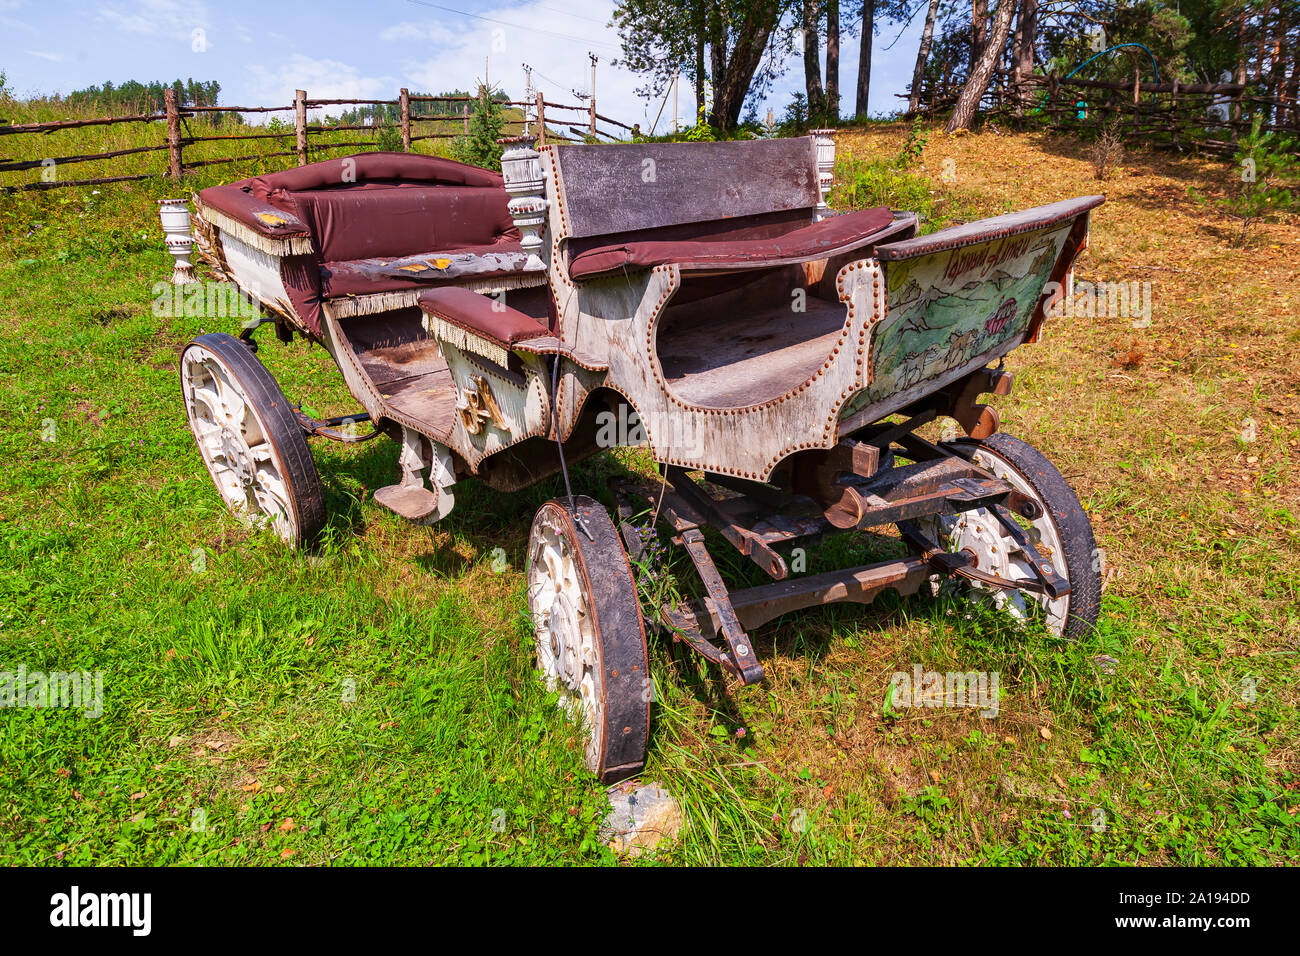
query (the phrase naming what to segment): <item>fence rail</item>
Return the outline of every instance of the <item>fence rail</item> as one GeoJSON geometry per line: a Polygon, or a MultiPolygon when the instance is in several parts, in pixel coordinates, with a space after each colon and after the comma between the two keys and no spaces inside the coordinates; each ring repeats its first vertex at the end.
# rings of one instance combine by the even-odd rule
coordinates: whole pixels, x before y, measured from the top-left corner
{"type": "MultiPolygon", "coordinates": [[[[983,102],[983,113],[987,117],[1025,127],[1042,118],[1052,129],[1078,129],[1082,123],[1101,119],[1114,123],[1119,133],[1178,148],[1193,148],[1215,153],[1232,153],[1237,135],[1250,128],[1257,114],[1263,113],[1263,130],[1300,135],[1300,108],[1283,98],[1258,95],[1248,83],[1195,83],[1099,80],[1078,78],[1061,79],[1053,75],[1027,75],[1000,69],[983,102]]],[[[957,94],[932,91],[930,101],[917,112],[931,116],[953,106],[957,94]]]]}
{"type": "MultiPolygon", "coordinates": [[[[398,130],[402,151],[410,151],[412,142],[454,138],[470,132],[470,104],[479,98],[473,95],[412,95],[404,87],[396,100],[308,98],[305,90],[295,90],[295,102],[287,106],[252,106],[180,105],[174,89],[164,89],[164,111],[121,116],[14,124],[0,123],[0,136],[27,134],[51,135],[63,130],[128,123],[165,123],[165,138],[161,144],[65,156],[0,160],[0,173],[49,168],[161,151],[168,153],[166,175],[178,183],[187,171],[222,164],[295,156],[299,166],[308,164],[310,152],[350,147],[375,147],[379,140],[333,143],[310,140],[338,132],[398,130]],[[191,135],[184,120],[210,113],[293,113],[293,125],[279,132],[191,135]],[[358,106],[397,107],[397,121],[328,125],[308,122],[307,112],[328,106],[358,106]],[[201,143],[270,140],[289,142],[292,136],[293,149],[189,161],[183,156],[186,147],[201,143]],[[456,113],[412,113],[411,103],[461,104],[456,113]],[[458,124],[458,130],[414,133],[415,125],[444,124],[458,124]]],[[[535,125],[540,141],[573,142],[572,138],[557,134],[546,126],[546,110],[576,111],[587,115],[588,121],[582,126],[563,124],[582,138],[618,140],[625,137],[609,131],[608,126],[635,133],[640,129],[597,113],[594,99],[584,106],[549,102],[539,92],[534,100],[501,102],[506,107],[522,107],[525,123],[535,125]]],[[[65,180],[44,176],[37,182],[0,186],[0,190],[9,192],[92,185],[148,179],[158,174],[141,174],[65,180]]]]}

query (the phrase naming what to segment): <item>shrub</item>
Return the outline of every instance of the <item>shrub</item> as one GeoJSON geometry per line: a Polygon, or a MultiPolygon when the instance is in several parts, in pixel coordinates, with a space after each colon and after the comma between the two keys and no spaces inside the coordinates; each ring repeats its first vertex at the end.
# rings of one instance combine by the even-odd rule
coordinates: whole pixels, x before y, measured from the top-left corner
{"type": "Polygon", "coordinates": [[[1274,132],[1262,130],[1262,113],[1256,113],[1250,131],[1239,139],[1235,157],[1240,173],[1240,185],[1218,204],[1226,214],[1240,221],[1242,226],[1237,243],[1245,244],[1250,226],[1274,213],[1291,211],[1296,208],[1296,200],[1286,182],[1300,176],[1300,163],[1297,144],[1293,139],[1279,136],[1274,132]]]}
{"type": "Polygon", "coordinates": [[[896,164],[899,169],[910,169],[920,158],[928,141],[929,132],[924,126],[919,116],[913,118],[906,140],[900,150],[896,164]]]}
{"type": "Polygon", "coordinates": [[[716,139],[715,132],[708,122],[706,116],[706,107],[701,105],[698,112],[696,124],[682,133],[681,138],[686,141],[697,142],[710,142],[716,139]]]}
{"type": "Polygon", "coordinates": [[[909,171],[903,166],[910,165],[913,152],[906,147],[893,159],[861,159],[846,151],[837,158],[835,170],[836,185],[828,201],[835,209],[850,210],[886,206],[895,209],[915,212],[932,229],[938,225],[934,220],[935,201],[930,180],[926,177],[909,171]]]}
{"type": "Polygon", "coordinates": [[[1123,159],[1125,150],[1122,138],[1119,132],[1118,121],[1113,121],[1102,128],[1098,137],[1088,151],[1088,155],[1094,167],[1094,175],[1097,180],[1106,181],[1114,175],[1123,159]]]}
{"type": "Polygon", "coordinates": [[[385,152],[402,152],[402,142],[400,128],[393,126],[382,126],[377,129],[375,140],[375,150],[385,152]]]}
{"type": "Polygon", "coordinates": [[[470,117],[469,132],[452,140],[451,145],[452,158],[475,166],[500,171],[502,147],[496,142],[502,136],[506,121],[503,107],[485,86],[480,85],[473,111],[470,117]]]}

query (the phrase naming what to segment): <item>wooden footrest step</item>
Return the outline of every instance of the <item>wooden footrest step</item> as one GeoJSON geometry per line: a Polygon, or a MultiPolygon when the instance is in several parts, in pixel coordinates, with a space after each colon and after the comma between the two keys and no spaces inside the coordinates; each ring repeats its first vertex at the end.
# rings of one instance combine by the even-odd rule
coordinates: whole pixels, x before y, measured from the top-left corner
{"type": "Polygon", "coordinates": [[[374,498],[377,503],[410,520],[422,520],[437,511],[438,494],[423,487],[392,485],[377,489],[374,493],[374,498]]]}

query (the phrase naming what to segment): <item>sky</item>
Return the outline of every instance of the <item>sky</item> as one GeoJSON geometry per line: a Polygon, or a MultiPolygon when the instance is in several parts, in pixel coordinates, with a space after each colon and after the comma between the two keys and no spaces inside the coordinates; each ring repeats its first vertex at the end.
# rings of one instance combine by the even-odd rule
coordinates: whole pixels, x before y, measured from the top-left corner
{"type": "MultiPolygon", "coordinates": [[[[63,93],[106,81],[194,79],[221,82],[221,105],[267,106],[292,103],[295,88],[306,90],[310,98],[393,99],[401,87],[430,92],[469,88],[485,76],[516,99],[523,93],[523,63],[533,66],[534,84],[550,102],[576,103],[573,91],[586,92],[591,84],[589,52],[597,55],[596,93],[599,113],[648,130],[661,104],[635,95],[645,79],[610,63],[621,54],[616,31],[609,26],[614,0],[324,0],[312,3],[275,0],[106,0],[84,3],[49,0],[0,0],[0,69],[18,96],[63,93]]],[[[918,16],[894,43],[901,25],[886,26],[876,35],[869,107],[873,115],[895,111],[910,79],[922,25],[918,16]]],[[[781,115],[792,93],[803,88],[802,61],[794,55],[762,107],[781,115]]],[[[847,36],[842,39],[840,78],[845,113],[852,109],[858,62],[858,40],[847,36]]],[[[678,109],[681,124],[693,123],[693,91],[683,81],[678,109]]],[[[671,97],[660,120],[660,133],[671,124],[671,97]]],[[[851,21],[852,5],[844,4],[844,18],[851,21]]]]}

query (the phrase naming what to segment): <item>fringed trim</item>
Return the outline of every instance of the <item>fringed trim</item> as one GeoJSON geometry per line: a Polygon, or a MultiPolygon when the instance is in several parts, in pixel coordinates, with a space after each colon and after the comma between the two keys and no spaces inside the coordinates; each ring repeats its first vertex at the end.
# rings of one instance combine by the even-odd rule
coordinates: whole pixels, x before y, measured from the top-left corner
{"type": "Polygon", "coordinates": [[[202,208],[202,216],[206,221],[243,242],[270,255],[276,256],[307,255],[315,252],[311,239],[307,237],[296,237],[276,238],[264,236],[253,229],[213,207],[205,204],[202,208]]]}
{"type": "Polygon", "coordinates": [[[327,299],[328,305],[334,315],[341,318],[369,315],[415,306],[422,289],[411,290],[362,296],[327,299]]]}
{"type": "Polygon", "coordinates": [[[543,270],[516,276],[509,276],[458,281],[453,283],[458,287],[473,291],[490,293],[522,288],[529,288],[547,284],[547,274],[543,270]]]}
{"type": "Polygon", "coordinates": [[[507,349],[443,319],[439,316],[426,314],[426,328],[433,337],[459,349],[479,355],[488,359],[503,367],[508,367],[510,353],[507,349]]]}
{"type": "MultiPolygon", "coordinates": [[[[375,314],[416,305],[419,297],[427,287],[393,292],[334,298],[328,300],[334,315],[343,318],[375,314]]],[[[492,293],[542,285],[547,281],[545,272],[528,275],[478,279],[455,282],[453,286],[483,293],[492,293]]]]}

